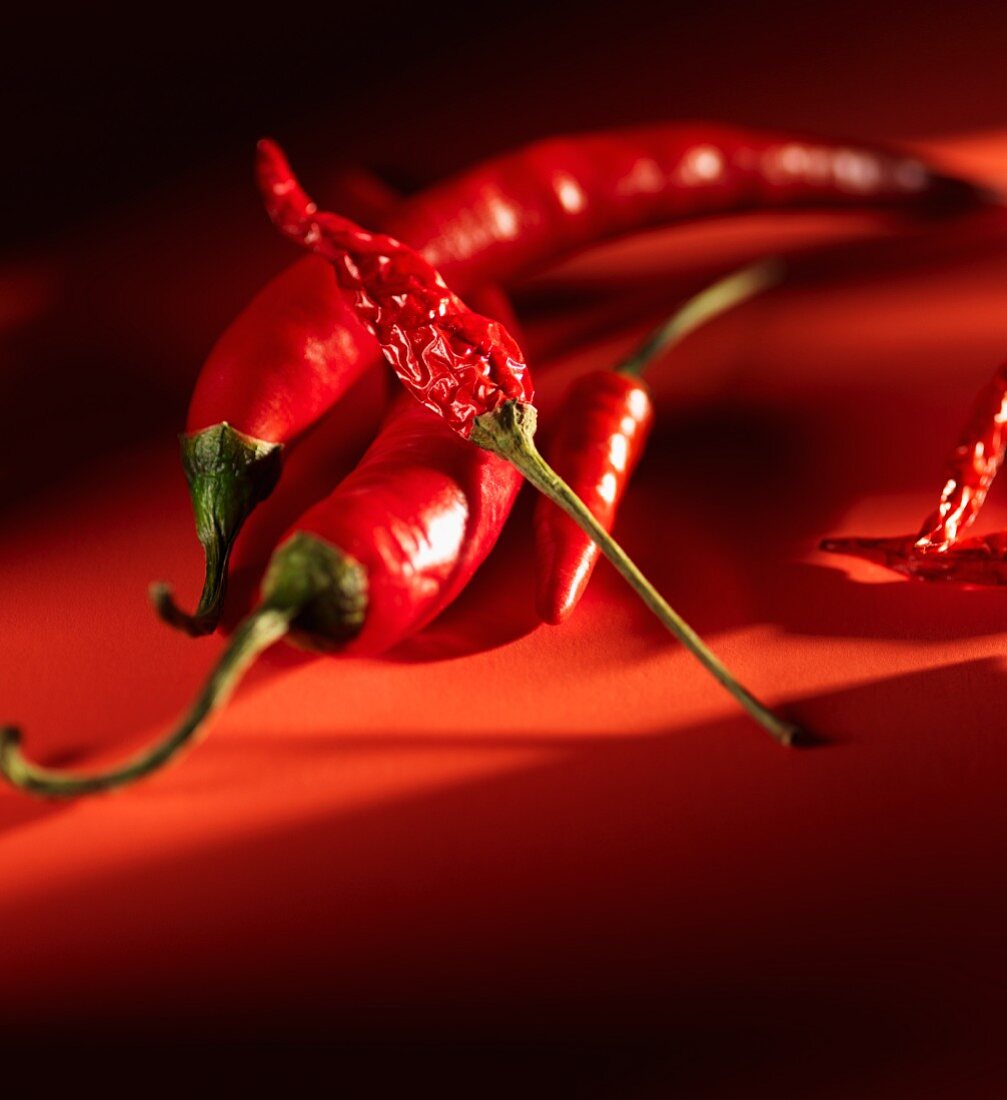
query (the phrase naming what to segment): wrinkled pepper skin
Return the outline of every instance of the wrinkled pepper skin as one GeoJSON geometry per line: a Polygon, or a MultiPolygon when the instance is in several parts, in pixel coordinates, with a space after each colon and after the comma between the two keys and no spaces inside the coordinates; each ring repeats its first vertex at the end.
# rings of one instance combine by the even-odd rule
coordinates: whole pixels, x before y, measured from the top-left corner
{"type": "MultiPolygon", "coordinates": [[[[653,406],[648,387],[639,379],[608,370],[589,373],[576,381],[568,392],[546,455],[551,465],[583,501],[606,530],[611,532],[622,497],[644,448],[653,423],[653,406]]],[[[565,621],[582,597],[601,553],[598,546],[564,512],[542,496],[537,502],[534,522],[538,580],[537,603],[543,621],[556,625],[565,621]]]]}
{"type": "Polygon", "coordinates": [[[925,518],[917,534],[886,537],[846,537],[825,539],[820,543],[822,550],[871,561],[912,579],[992,586],[1007,584],[1007,536],[1003,532],[985,536],[964,537],[980,512],[1007,452],[1007,362],[999,368],[978,395],[969,418],[946,464],[944,483],[937,507],[925,518]]]}
{"type": "Polygon", "coordinates": [[[924,522],[917,538],[917,546],[922,549],[946,549],[961,538],[977,517],[1000,467],[1007,449],[1007,363],[1003,363],[977,397],[972,413],[950,458],[945,473],[945,483],[938,506],[924,522]]]}
{"type": "Polygon", "coordinates": [[[295,243],[330,261],[338,282],[364,326],[374,335],[403,385],[422,405],[441,416],[457,432],[467,439],[477,418],[511,402],[531,404],[534,394],[531,377],[519,346],[501,324],[470,309],[447,285],[437,269],[417,251],[386,234],[370,232],[338,214],[320,211],[296,180],[282,151],[271,141],[259,143],[257,167],[258,183],[267,211],[277,228],[295,243]]]}
{"type": "Polygon", "coordinates": [[[419,631],[457,597],[497,541],[520,487],[522,477],[506,460],[473,446],[453,431],[442,419],[403,393],[394,403],[384,424],[357,466],[328,498],[308,510],[294,526],[294,531],[313,534],[362,565],[367,576],[367,597],[363,626],[354,639],[340,647],[342,652],[371,655],[383,652],[419,631]]]}

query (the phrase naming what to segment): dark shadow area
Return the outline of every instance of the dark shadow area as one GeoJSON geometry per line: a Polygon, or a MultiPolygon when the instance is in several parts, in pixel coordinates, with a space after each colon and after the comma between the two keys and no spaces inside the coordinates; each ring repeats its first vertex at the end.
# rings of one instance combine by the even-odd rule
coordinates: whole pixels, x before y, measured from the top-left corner
{"type": "MultiPolygon", "coordinates": [[[[54,883],[35,899],[2,906],[6,935],[0,954],[10,999],[3,1015],[28,1039],[43,1019],[49,1035],[115,1035],[128,1044],[155,1032],[183,1046],[211,1033],[216,1041],[376,1045],[449,1042],[480,1052],[498,1044],[592,1043],[637,1049],[651,1052],[642,1065],[712,1089],[774,1076],[785,1052],[789,1069],[844,1081],[983,1045],[1004,1021],[987,977],[1000,962],[1007,891],[989,868],[1003,851],[1005,822],[1000,786],[1007,745],[998,735],[1006,683],[1000,661],[977,661],[815,695],[794,705],[804,721],[845,746],[839,751],[788,753],[771,745],[739,717],[655,735],[602,737],[501,735],[471,740],[474,748],[541,747],[547,755],[494,775],[273,829],[267,834],[216,841],[80,883],[54,883]],[[194,1004],[190,986],[198,969],[200,1000],[194,1004]]],[[[306,752],[310,774],[318,775],[319,753],[378,753],[451,744],[449,738],[301,739],[214,741],[199,752],[233,755],[239,784],[248,752],[272,755],[279,779],[306,752]]],[[[177,775],[180,789],[199,782],[196,756],[177,775]]]]}

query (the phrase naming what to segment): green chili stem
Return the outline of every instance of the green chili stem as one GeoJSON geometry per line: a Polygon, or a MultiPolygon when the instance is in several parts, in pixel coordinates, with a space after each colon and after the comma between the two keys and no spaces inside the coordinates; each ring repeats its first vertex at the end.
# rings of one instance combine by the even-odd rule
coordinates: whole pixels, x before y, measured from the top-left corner
{"type": "Polygon", "coordinates": [[[229,558],[236,538],[249,514],[271,492],[280,475],[281,445],[247,435],[222,422],[181,438],[181,456],[190,491],[197,534],[205,555],[204,581],[197,608],[191,615],[177,606],[169,586],[160,583],[151,587],[150,594],[157,612],[164,621],[194,637],[214,632],[220,619],[225,595],[229,558]]]}
{"type": "Polygon", "coordinates": [[[197,739],[209,717],[227,702],[245,671],[261,652],[296,628],[335,647],[355,636],[363,626],[368,598],[366,570],[356,560],[318,536],[299,531],[282,543],[273,554],[263,582],[263,603],[240,624],[193,705],[181,721],[165,738],[121,765],[102,772],[83,774],[43,768],[26,760],[20,750],[21,733],[16,727],[0,728],[0,776],[16,787],[39,797],[67,798],[107,791],[133,783],[168,764],[197,739]]]}
{"type": "Polygon", "coordinates": [[[534,406],[509,401],[495,411],[477,418],[471,437],[473,442],[497,453],[512,463],[534,487],[566,512],[598,545],[600,549],[653,613],[755,720],[781,744],[791,746],[800,734],[799,727],[780,719],[739,683],[693,629],[674,611],[568,485],[560,478],[539,453],[534,443],[537,414],[534,406]]]}
{"type": "Polygon", "coordinates": [[[785,268],[781,260],[769,259],[748,265],[719,280],[687,300],[671,317],[656,328],[615,369],[617,373],[639,377],[655,359],[695,330],[721,314],[781,281],[785,268]]]}
{"type": "Polygon", "coordinates": [[[286,634],[298,609],[265,605],[248,616],[235,633],[216,667],[189,711],[168,737],[117,767],[104,772],[89,774],[47,769],[25,759],[20,749],[20,731],[14,727],[0,728],[0,774],[12,785],[37,796],[53,798],[66,798],[106,791],[132,783],[171,762],[197,739],[208,717],[227,702],[242,675],[259,654],[286,634]]]}
{"type": "Polygon", "coordinates": [[[204,542],[205,567],[204,580],[197,608],[191,613],[186,612],[176,603],[171,586],[162,582],[155,582],[149,586],[149,597],[158,616],[167,624],[193,637],[200,637],[215,631],[221,617],[226,589],[226,580],[230,555],[234,540],[233,536],[229,538],[215,537],[204,542]]]}

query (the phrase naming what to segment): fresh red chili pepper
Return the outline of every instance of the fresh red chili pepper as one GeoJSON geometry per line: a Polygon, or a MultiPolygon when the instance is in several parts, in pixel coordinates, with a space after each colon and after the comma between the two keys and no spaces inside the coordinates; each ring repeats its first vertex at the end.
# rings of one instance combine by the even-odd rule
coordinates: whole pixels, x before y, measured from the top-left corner
{"type": "Polygon", "coordinates": [[[420,630],[458,595],[494,545],[520,488],[521,474],[503,458],[470,445],[440,419],[404,394],[394,403],[378,435],[355,470],[326,499],[310,508],[293,526],[274,552],[262,586],[262,603],[235,632],[221,660],[192,709],[165,740],[123,764],[101,773],[81,774],[40,768],[22,758],[17,729],[0,730],[0,773],[15,786],[42,797],[74,797],[127,785],[162,766],[193,739],[208,716],[226,702],[241,675],[258,653],[290,632],[313,649],[344,654],[379,654],[420,630]]]}
{"type": "MultiPolygon", "coordinates": [[[[778,278],[778,266],[768,263],[750,266],[725,278],[691,298],[614,370],[595,371],[576,380],[566,394],[546,454],[554,469],[581,498],[603,528],[611,532],[625,490],[643,452],[653,421],[653,401],[642,374],[653,360],[706,321],[767,286],[778,278]]],[[[544,496],[538,500],[535,516],[539,612],[546,622],[558,625],[568,618],[584,594],[601,552],[596,542],[544,496]]]]}
{"type": "Polygon", "coordinates": [[[962,535],[976,520],[1007,451],[1007,366],[1005,362],[979,394],[968,421],[947,463],[944,484],[937,508],[926,517],[917,535],[876,538],[847,537],[826,539],[820,544],[823,550],[861,558],[886,566],[903,575],[917,579],[993,585],[1003,584],[1007,578],[1007,562],[1003,557],[1006,542],[1003,534],[965,539],[962,535]]]}
{"type": "Polygon", "coordinates": [[[980,192],[975,186],[937,173],[914,157],[880,148],[846,144],[818,137],[703,123],[640,127],[613,132],[547,139],[484,163],[405,202],[383,224],[398,239],[430,242],[423,251],[460,294],[473,282],[497,281],[506,285],[511,277],[539,266],[563,253],[610,237],[686,218],[761,209],[809,206],[906,205],[951,207],[974,201],[980,192]]]}
{"type": "MultiPolygon", "coordinates": [[[[976,201],[981,189],[933,171],[911,156],[802,136],[705,125],[673,125],[542,141],[492,160],[405,203],[382,221],[394,236],[420,248],[462,295],[487,282],[505,283],[572,250],[612,236],[679,219],[768,207],[878,205],[943,208],[976,201]]],[[[332,296],[331,273],[302,260],[302,270],[276,279],[219,342],[195,390],[183,442],[183,458],[208,567],[196,615],[183,615],[162,592],[161,613],[194,635],[212,630],[219,619],[228,551],[250,510],[270,491],[279,473],[280,446],[290,442],[337,400],[375,355],[373,342],[351,325],[346,306],[332,296]]]]}

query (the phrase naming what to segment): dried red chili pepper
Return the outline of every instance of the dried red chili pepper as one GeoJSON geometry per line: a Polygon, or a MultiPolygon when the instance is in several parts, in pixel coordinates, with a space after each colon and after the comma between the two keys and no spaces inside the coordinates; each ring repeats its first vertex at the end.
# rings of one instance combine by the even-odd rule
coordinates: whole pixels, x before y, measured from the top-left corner
{"type": "MultiPolygon", "coordinates": [[[[669,320],[657,328],[617,368],[593,372],[578,379],[566,392],[546,456],[555,470],[582,500],[605,530],[611,532],[621,500],[645,447],[653,420],[653,406],[649,388],[641,376],[650,363],[702,324],[778,280],[779,266],[770,262],[753,265],[724,278],[688,300],[669,320]]],[[[583,596],[601,552],[596,542],[555,505],[542,496],[536,505],[535,522],[538,569],[538,608],[545,622],[558,625],[567,619],[583,596]]]]}
{"type": "MultiPolygon", "coordinates": [[[[719,126],[674,125],[541,141],[483,164],[399,206],[383,223],[393,235],[421,249],[460,294],[488,282],[506,282],[570,251],[608,237],[683,218],[789,206],[907,205],[924,209],[945,208],[976,201],[982,189],[936,173],[911,156],[802,136],[719,126]]],[[[183,439],[183,457],[206,561],[204,588],[194,617],[178,611],[161,588],[161,611],[168,620],[196,635],[213,629],[219,617],[229,548],[248,513],[271,489],[279,472],[280,449],[321,416],[376,356],[376,349],[334,290],[331,270],[307,259],[269,285],[221,338],[196,385],[183,439]]]]}
{"type": "Polygon", "coordinates": [[[968,421],[947,463],[944,484],[937,507],[927,516],[916,535],[875,538],[846,537],[822,540],[822,550],[859,557],[888,567],[905,576],[924,580],[997,585],[1007,580],[1007,562],[1003,561],[1004,535],[963,539],[964,533],[976,520],[1007,451],[1007,363],[1003,364],[979,394],[968,421]]]}
{"type": "Polygon", "coordinates": [[[263,582],[261,605],[238,627],[218,665],[192,709],[166,739],[118,767],[89,775],[52,770],[29,763],[20,753],[17,729],[0,730],[0,772],[13,785],[41,797],[74,797],[124,786],[159,768],[191,742],[208,716],[226,702],[239,678],[258,653],[290,632],[310,648],[343,654],[380,654],[421,629],[457,596],[494,545],[520,488],[521,476],[508,462],[463,440],[441,420],[403,393],[392,407],[379,434],[358,465],[328,498],[309,509],[293,526],[275,551],[263,582]]]}

